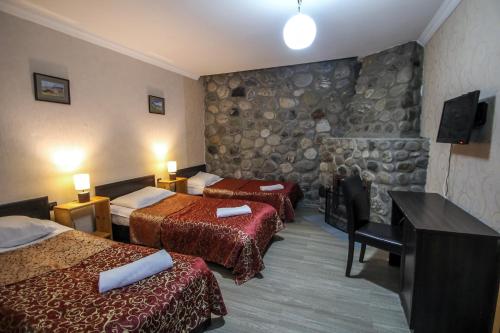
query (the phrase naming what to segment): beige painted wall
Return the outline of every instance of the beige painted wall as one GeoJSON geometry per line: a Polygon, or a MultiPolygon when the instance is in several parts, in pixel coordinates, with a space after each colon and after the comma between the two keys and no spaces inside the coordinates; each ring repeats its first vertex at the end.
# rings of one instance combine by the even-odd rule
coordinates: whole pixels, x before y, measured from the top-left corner
{"type": "Polygon", "coordinates": [[[184,95],[186,113],[185,114],[187,143],[188,141],[187,150],[187,166],[193,166],[205,163],[205,138],[204,134],[205,128],[204,119],[205,115],[204,94],[204,88],[201,80],[196,81],[188,78],[184,78],[184,88],[185,97],[184,95]]]}
{"type": "Polygon", "coordinates": [[[491,143],[475,143],[464,146],[454,146],[451,156],[448,197],[454,202],[498,231],[500,230],[500,102],[498,93],[500,89],[500,0],[463,0],[453,13],[441,27],[425,47],[424,62],[424,85],[423,108],[421,123],[422,135],[431,139],[430,161],[427,176],[427,191],[444,193],[450,145],[435,142],[444,101],[470,91],[479,89],[484,97],[496,95],[497,101],[496,114],[491,121],[493,128],[491,143]]]}
{"type": "Polygon", "coordinates": [[[49,199],[61,202],[75,199],[71,175],[78,172],[90,172],[92,186],[113,181],[154,173],[163,177],[165,170],[160,161],[168,159],[176,159],[180,168],[204,162],[203,115],[203,92],[200,83],[173,73],[49,29],[0,12],[0,203],[42,195],[49,195],[49,199]],[[33,71],[69,79],[71,83],[71,105],[34,101],[32,77],[33,71]],[[64,172],[53,163],[54,152],[79,149],[84,155],[83,162],[73,170],[64,172]],[[148,114],[147,94],[166,97],[166,116],[148,114]],[[167,145],[169,157],[157,158],[153,150],[154,144],[167,145]]]}

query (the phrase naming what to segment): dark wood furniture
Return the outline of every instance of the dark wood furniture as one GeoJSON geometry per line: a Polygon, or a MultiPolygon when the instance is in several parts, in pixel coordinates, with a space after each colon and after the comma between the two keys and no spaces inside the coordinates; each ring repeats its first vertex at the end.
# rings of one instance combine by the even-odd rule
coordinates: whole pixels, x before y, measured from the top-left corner
{"type": "Polygon", "coordinates": [[[345,200],[341,184],[342,179],[334,177],[334,181],[333,186],[327,189],[325,195],[325,222],[342,231],[347,232],[347,220],[346,215],[345,200]]]}
{"type": "MultiPolygon", "coordinates": [[[[147,175],[149,176],[140,177],[122,181],[96,186],[95,191],[96,196],[108,197],[111,201],[116,198],[141,189],[148,186],[155,187],[155,175],[147,175]]],[[[112,230],[113,240],[126,243],[130,243],[129,227],[112,223],[112,230]]]]}
{"type": "Polygon", "coordinates": [[[201,164],[201,165],[194,166],[177,170],[176,175],[179,177],[183,177],[188,178],[192,177],[201,171],[202,172],[206,172],[206,166],[205,164],[201,164]]]}
{"type": "MultiPolygon", "coordinates": [[[[338,229],[347,233],[347,217],[346,213],[345,200],[342,188],[342,183],[346,177],[339,175],[333,175],[333,185],[325,190],[325,222],[338,229]]],[[[370,192],[371,182],[364,180],[363,181],[364,186],[368,192],[370,192]]]]}
{"type": "Polygon", "coordinates": [[[401,260],[401,289],[400,298],[410,327],[417,333],[441,333],[445,332],[486,333],[491,332],[498,290],[498,274],[497,255],[499,234],[448,200],[435,193],[397,192],[389,192],[393,201],[392,218],[393,224],[399,224],[402,220],[404,247],[401,260]]]}
{"type": "Polygon", "coordinates": [[[27,216],[34,218],[45,219],[50,219],[50,208],[48,198],[47,196],[10,203],[0,205],[0,216],[20,215],[27,216]]]}
{"type": "Polygon", "coordinates": [[[401,254],[402,250],[402,230],[401,226],[370,222],[369,220],[370,204],[370,194],[359,176],[355,175],[344,179],[342,186],[345,202],[347,218],[347,229],[349,241],[348,256],[345,275],[349,278],[354,254],[354,248],[355,242],[361,243],[361,248],[359,261],[363,262],[365,251],[367,245],[375,247],[392,253],[401,254]]]}
{"type": "Polygon", "coordinates": [[[101,185],[95,187],[95,192],[96,196],[100,196],[107,197],[111,200],[116,198],[127,194],[141,189],[145,187],[150,186],[155,187],[155,175],[147,175],[149,176],[140,177],[122,181],[115,182],[107,184],[101,185]]]}

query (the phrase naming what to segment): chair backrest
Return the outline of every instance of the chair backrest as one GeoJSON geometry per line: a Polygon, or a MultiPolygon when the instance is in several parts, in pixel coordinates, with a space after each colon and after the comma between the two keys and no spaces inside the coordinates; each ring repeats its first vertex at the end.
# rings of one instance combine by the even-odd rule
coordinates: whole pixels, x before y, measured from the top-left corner
{"type": "Polygon", "coordinates": [[[342,186],[346,208],[347,222],[347,230],[350,235],[356,230],[367,223],[369,219],[369,210],[370,207],[369,194],[358,174],[344,179],[342,186]],[[362,216],[367,214],[368,216],[362,216]]]}

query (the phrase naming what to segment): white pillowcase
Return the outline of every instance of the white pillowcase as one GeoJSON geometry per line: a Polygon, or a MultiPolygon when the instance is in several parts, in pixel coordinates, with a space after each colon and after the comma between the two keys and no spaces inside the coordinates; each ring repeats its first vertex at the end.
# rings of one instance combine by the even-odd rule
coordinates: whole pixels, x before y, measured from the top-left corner
{"type": "Polygon", "coordinates": [[[135,209],[127,207],[111,204],[110,207],[110,213],[113,215],[129,218],[135,209]]]}
{"type": "Polygon", "coordinates": [[[162,200],[175,194],[174,192],[167,190],[159,188],[149,186],[139,190],[117,198],[111,201],[111,204],[130,208],[135,209],[139,209],[156,203],[162,200]]]}
{"type": "Polygon", "coordinates": [[[217,175],[203,172],[199,172],[194,176],[189,178],[188,181],[188,186],[195,187],[200,187],[204,188],[204,187],[212,185],[223,179],[223,178],[217,175]]]}
{"type": "Polygon", "coordinates": [[[45,220],[36,219],[25,216],[4,216],[0,218],[0,248],[8,248],[25,244],[45,236],[53,232],[56,228],[45,220]]]}
{"type": "Polygon", "coordinates": [[[204,187],[202,186],[192,186],[188,185],[187,190],[188,194],[193,195],[202,195],[204,190],[204,187]]]}

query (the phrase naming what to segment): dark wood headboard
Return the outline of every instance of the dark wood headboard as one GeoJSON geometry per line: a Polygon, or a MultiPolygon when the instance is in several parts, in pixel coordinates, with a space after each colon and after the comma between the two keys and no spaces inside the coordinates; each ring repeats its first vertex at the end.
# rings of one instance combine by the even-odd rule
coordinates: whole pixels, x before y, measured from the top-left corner
{"type": "Polygon", "coordinates": [[[176,175],[180,177],[184,177],[188,178],[193,176],[197,174],[198,172],[203,171],[201,172],[206,172],[206,165],[204,164],[200,165],[177,170],[176,175]]]}
{"type": "Polygon", "coordinates": [[[16,202],[8,203],[0,205],[0,216],[19,215],[28,216],[33,218],[46,219],[50,219],[50,208],[48,198],[47,196],[31,199],[16,202]]]}
{"type": "Polygon", "coordinates": [[[95,187],[95,194],[98,196],[102,196],[109,197],[111,201],[116,198],[127,194],[141,189],[145,187],[150,186],[155,187],[155,175],[149,175],[143,177],[135,178],[107,184],[101,185],[95,187]]]}

